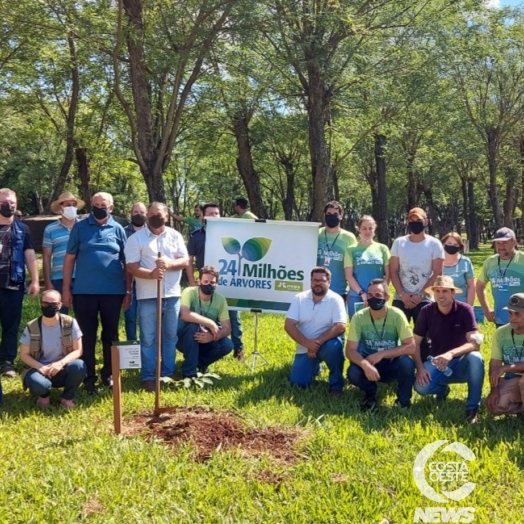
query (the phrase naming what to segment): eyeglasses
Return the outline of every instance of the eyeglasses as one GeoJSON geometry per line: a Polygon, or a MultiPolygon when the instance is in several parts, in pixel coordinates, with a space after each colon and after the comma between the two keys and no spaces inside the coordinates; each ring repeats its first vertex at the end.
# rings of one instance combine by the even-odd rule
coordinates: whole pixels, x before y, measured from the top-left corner
{"type": "Polygon", "coordinates": [[[328,283],[328,280],[326,279],[313,279],[315,278],[311,279],[311,282],[314,284],[328,283]]]}

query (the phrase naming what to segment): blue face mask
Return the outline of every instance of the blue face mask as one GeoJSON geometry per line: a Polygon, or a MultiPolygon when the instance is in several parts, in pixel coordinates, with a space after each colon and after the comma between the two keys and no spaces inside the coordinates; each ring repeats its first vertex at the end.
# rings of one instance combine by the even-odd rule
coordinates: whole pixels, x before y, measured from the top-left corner
{"type": "Polygon", "coordinates": [[[408,225],[410,232],[414,234],[418,234],[424,231],[424,227],[425,227],[423,222],[409,222],[408,225]]]}
{"type": "Polygon", "coordinates": [[[325,222],[327,227],[332,228],[337,227],[339,224],[341,220],[339,216],[334,214],[326,214],[325,217],[325,222]]]}
{"type": "Polygon", "coordinates": [[[368,298],[367,302],[369,306],[372,310],[377,311],[381,309],[385,306],[386,302],[386,300],[382,298],[373,297],[369,298],[368,298]]]}

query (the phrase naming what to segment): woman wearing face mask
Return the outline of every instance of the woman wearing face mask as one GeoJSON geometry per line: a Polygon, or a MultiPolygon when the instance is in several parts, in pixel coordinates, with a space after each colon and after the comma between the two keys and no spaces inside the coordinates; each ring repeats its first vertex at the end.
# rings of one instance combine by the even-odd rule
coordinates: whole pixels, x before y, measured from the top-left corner
{"type": "Polygon", "coordinates": [[[375,279],[384,279],[386,286],[389,282],[389,265],[390,253],[388,247],[373,240],[376,228],[376,223],[372,216],[364,215],[358,222],[359,241],[357,245],[352,247],[347,250],[344,258],[344,266],[346,279],[350,287],[348,302],[348,313],[350,320],[355,313],[355,308],[356,304],[363,304],[367,306],[367,295],[366,291],[371,281],[375,279]]]}
{"type": "Polygon", "coordinates": [[[468,257],[463,255],[464,245],[461,236],[455,232],[450,232],[441,239],[445,252],[444,267],[444,275],[452,277],[456,288],[464,290],[455,294],[455,299],[467,303],[473,307],[475,299],[475,278],[474,269],[471,261],[468,257]]]}

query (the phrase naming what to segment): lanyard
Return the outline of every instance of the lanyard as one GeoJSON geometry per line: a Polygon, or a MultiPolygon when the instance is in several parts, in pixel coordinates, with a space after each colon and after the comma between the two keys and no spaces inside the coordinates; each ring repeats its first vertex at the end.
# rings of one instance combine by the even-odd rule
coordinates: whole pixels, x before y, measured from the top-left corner
{"type": "Polygon", "coordinates": [[[198,290],[199,307],[201,315],[206,317],[208,319],[207,314],[209,311],[212,305],[213,297],[215,296],[211,295],[211,299],[209,305],[206,310],[203,309],[200,294],[200,290],[198,290]]]}
{"type": "Polygon", "coordinates": [[[329,250],[330,252],[336,243],[340,234],[340,230],[331,245],[330,247],[327,240],[327,235],[324,229],[325,239],[325,241],[328,252],[329,250]]]}
{"type": "Polygon", "coordinates": [[[502,273],[500,265],[500,254],[498,258],[498,262],[499,276],[500,276],[503,278],[504,278],[509,267],[515,255],[514,253],[513,255],[504,269],[504,273],[502,273]]]}
{"type": "MultiPolygon", "coordinates": [[[[382,327],[380,335],[376,327],[373,317],[369,311],[369,313],[374,329],[377,335],[379,335],[379,341],[382,341],[383,339],[384,332],[388,314],[388,310],[386,310],[386,313],[382,327]]],[[[523,349],[524,347],[524,342],[523,344],[523,349]]]]}
{"type": "Polygon", "coordinates": [[[517,346],[515,342],[514,332],[512,328],[511,333],[513,344],[513,346],[515,350],[516,356],[520,359],[518,360],[522,361],[522,359],[524,351],[524,340],[522,343],[520,350],[517,355],[517,346]]]}

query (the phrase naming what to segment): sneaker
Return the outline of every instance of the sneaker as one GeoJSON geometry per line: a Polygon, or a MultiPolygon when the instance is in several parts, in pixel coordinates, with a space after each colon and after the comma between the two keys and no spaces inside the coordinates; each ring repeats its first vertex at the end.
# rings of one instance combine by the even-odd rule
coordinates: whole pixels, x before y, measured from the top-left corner
{"type": "Polygon", "coordinates": [[[210,371],[209,367],[199,367],[197,371],[204,375],[210,373],[210,371]]]}
{"type": "Polygon", "coordinates": [[[7,361],[3,363],[1,370],[2,375],[7,378],[16,378],[17,374],[12,363],[8,361],[7,361]]]}
{"type": "Polygon", "coordinates": [[[65,399],[66,398],[61,398],[60,401],[60,405],[66,409],[72,409],[76,407],[76,405],[73,400],[65,399]]]}
{"type": "Polygon", "coordinates": [[[470,410],[466,412],[466,422],[470,424],[477,424],[479,421],[478,414],[478,410],[476,409],[474,410],[470,410]]]}
{"type": "Polygon", "coordinates": [[[343,391],[338,389],[330,389],[329,393],[331,397],[335,398],[339,398],[343,395],[343,391]]]}
{"type": "Polygon", "coordinates": [[[97,395],[98,393],[98,389],[96,385],[96,383],[90,382],[84,384],[84,388],[86,392],[90,395],[97,395]]]}
{"type": "Polygon", "coordinates": [[[407,409],[411,408],[411,401],[403,402],[401,401],[397,398],[394,403],[394,405],[399,407],[403,409],[407,409]]]}
{"type": "Polygon", "coordinates": [[[377,402],[376,397],[366,397],[362,402],[360,406],[361,410],[364,411],[368,411],[373,410],[377,407],[377,402]]]}
{"type": "Polygon", "coordinates": [[[177,382],[183,380],[183,377],[181,372],[179,371],[175,371],[175,372],[167,376],[170,378],[174,381],[177,382]]]}
{"type": "Polygon", "coordinates": [[[154,380],[146,380],[142,382],[142,386],[144,390],[148,392],[153,393],[156,391],[155,382],[154,380]]]}
{"type": "Polygon", "coordinates": [[[112,388],[113,386],[113,380],[112,376],[107,377],[103,378],[102,379],[102,384],[107,387],[112,388]]]}
{"type": "Polygon", "coordinates": [[[443,394],[439,395],[436,395],[436,399],[437,403],[441,403],[445,402],[449,395],[450,391],[450,387],[451,386],[447,385],[445,390],[443,394]]]}
{"type": "Polygon", "coordinates": [[[45,409],[50,407],[50,398],[49,396],[47,397],[39,397],[37,400],[37,406],[41,408],[41,409],[45,409]]]}

